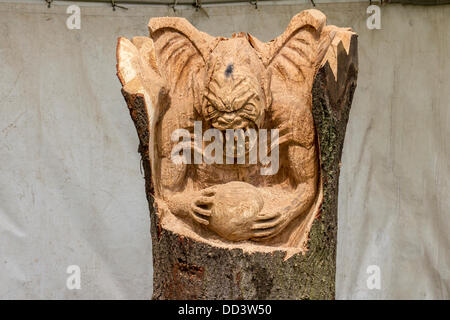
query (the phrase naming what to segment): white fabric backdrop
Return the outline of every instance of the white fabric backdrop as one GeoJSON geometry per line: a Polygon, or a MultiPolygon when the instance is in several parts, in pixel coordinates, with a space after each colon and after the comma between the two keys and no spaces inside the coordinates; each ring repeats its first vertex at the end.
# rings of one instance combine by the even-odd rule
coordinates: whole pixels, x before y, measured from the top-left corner
{"type": "MultiPolygon", "coordinates": [[[[146,24],[151,16],[174,15],[172,9],[130,6],[127,11],[91,6],[81,8],[81,30],[66,29],[66,6],[53,5],[49,10],[44,4],[0,4],[0,298],[68,298],[151,298],[152,269],[148,211],[137,149],[138,141],[115,75],[115,49],[117,36],[147,35],[146,24]],[[74,264],[81,267],[81,290],[67,290],[66,285],[66,267],[74,264]]],[[[382,7],[382,30],[367,30],[366,25],[366,3],[321,4],[317,7],[327,14],[329,23],[352,27],[359,33],[360,73],[345,143],[340,185],[337,272],[337,298],[431,298],[448,299],[450,288],[450,199],[450,113],[449,109],[450,93],[450,7],[416,7],[391,5],[382,7]],[[379,265],[381,273],[381,290],[369,290],[366,285],[368,265],[379,265]]],[[[249,32],[266,42],[283,31],[292,16],[311,5],[259,6],[258,10],[247,6],[213,7],[204,10],[178,9],[176,14],[187,17],[197,28],[212,34],[228,36],[237,31],[249,32]]]]}

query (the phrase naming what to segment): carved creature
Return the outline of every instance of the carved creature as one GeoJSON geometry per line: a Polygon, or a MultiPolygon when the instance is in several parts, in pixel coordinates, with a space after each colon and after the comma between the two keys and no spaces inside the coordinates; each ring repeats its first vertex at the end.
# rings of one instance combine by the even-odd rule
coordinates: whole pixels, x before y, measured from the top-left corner
{"type": "MultiPolygon", "coordinates": [[[[322,187],[318,144],[312,113],[312,86],[317,70],[336,47],[335,37],[342,39],[349,38],[350,30],[326,25],[326,17],[318,10],[306,10],[293,17],[284,34],[265,44],[249,34],[242,33],[234,34],[232,38],[214,37],[199,31],[183,18],[152,18],[149,23],[150,37],[135,37],[131,41],[119,37],[117,53],[119,78],[129,105],[139,97],[145,104],[149,151],[155,200],[162,227],[183,235],[218,246],[239,247],[249,251],[286,250],[288,255],[304,250],[309,230],[322,202],[322,187]],[[278,171],[273,174],[260,174],[268,163],[206,163],[205,150],[213,139],[203,139],[200,144],[190,143],[191,150],[204,161],[191,163],[176,163],[171,156],[177,141],[172,140],[174,130],[186,129],[195,142],[195,123],[201,123],[201,135],[213,127],[222,133],[214,139],[224,139],[226,130],[237,129],[261,131],[278,129],[279,140],[269,142],[269,153],[273,151],[274,142],[278,147],[278,171]]],[[[245,145],[246,160],[251,148],[261,148],[248,141],[245,145]]]]}

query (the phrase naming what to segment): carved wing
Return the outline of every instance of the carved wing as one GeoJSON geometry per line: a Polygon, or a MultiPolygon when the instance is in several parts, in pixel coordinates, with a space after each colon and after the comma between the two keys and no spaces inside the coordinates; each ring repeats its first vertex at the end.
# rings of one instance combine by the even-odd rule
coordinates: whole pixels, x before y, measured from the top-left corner
{"type": "Polygon", "coordinates": [[[148,25],[151,38],[153,39],[157,60],[158,69],[168,85],[172,98],[182,97],[184,106],[191,104],[199,106],[201,94],[197,88],[201,87],[206,71],[206,62],[211,51],[218,39],[198,30],[194,27],[184,18],[173,18],[165,17],[151,19],[148,25]]]}
{"type": "Polygon", "coordinates": [[[284,81],[308,90],[310,88],[305,88],[305,84],[311,85],[314,74],[324,55],[334,35],[329,29],[324,30],[326,19],[325,15],[319,11],[314,9],[304,11],[294,16],[283,34],[268,43],[264,43],[249,35],[249,41],[259,54],[265,65],[272,72],[272,76],[279,78],[284,81]]]}

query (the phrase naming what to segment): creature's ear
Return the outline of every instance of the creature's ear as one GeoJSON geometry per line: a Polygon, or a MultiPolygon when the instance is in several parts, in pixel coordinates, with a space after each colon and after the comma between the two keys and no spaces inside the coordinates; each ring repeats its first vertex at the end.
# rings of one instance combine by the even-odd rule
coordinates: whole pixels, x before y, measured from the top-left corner
{"type": "Polygon", "coordinates": [[[203,75],[197,73],[203,73],[210,52],[215,42],[215,38],[198,30],[183,18],[164,17],[162,18],[152,18],[148,25],[151,37],[154,43],[158,68],[162,77],[166,80],[171,92],[182,90],[188,90],[192,88],[194,84],[192,83],[194,76],[198,79],[203,75]]]}
{"type": "Polygon", "coordinates": [[[290,23],[283,34],[268,43],[264,43],[249,35],[249,41],[258,53],[267,69],[271,69],[272,76],[277,76],[283,81],[295,84],[301,84],[301,87],[310,90],[312,85],[315,74],[332,40],[334,33],[330,30],[324,28],[326,21],[326,16],[318,10],[312,9],[303,11],[292,18],[290,23]]]}

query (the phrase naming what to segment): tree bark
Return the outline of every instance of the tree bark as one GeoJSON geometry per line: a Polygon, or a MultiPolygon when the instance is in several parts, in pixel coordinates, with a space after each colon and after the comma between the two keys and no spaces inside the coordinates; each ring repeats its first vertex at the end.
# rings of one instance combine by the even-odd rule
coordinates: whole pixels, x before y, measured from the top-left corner
{"type": "Polygon", "coordinates": [[[142,97],[128,94],[122,90],[137,130],[140,141],[139,151],[141,155],[145,174],[146,192],[150,210],[153,257],[153,299],[334,299],[335,293],[338,188],[340,163],[345,133],[357,77],[357,37],[353,34],[348,53],[341,43],[337,46],[337,80],[328,62],[319,69],[316,75],[312,92],[313,102],[313,113],[317,134],[319,139],[324,198],[320,214],[316,217],[309,235],[308,250],[306,254],[297,254],[284,262],[285,252],[277,251],[273,253],[246,253],[239,249],[230,250],[216,247],[184,237],[162,228],[159,222],[154,202],[148,148],[148,117],[142,97]]]}

